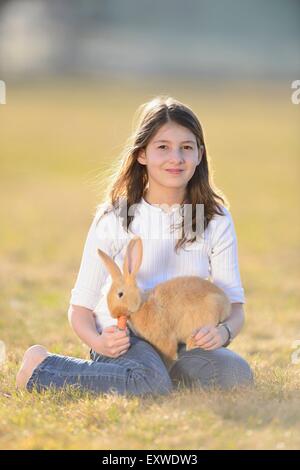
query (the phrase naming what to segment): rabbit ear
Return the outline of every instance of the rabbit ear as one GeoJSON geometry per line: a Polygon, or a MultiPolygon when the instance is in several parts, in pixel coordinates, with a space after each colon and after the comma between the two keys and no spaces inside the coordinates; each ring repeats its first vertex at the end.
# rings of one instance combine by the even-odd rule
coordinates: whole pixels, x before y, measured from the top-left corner
{"type": "Polygon", "coordinates": [[[119,278],[122,275],[121,271],[118,266],[112,259],[111,257],[101,250],[99,249],[97,249],[97,251],[100,257],[104,263],[112,278],[113,279],[119,278]]]}
{"type": "Polygon", "coordinates": [[[123,267],[124,277],[135,277],[140,267],[142,260],[143,252],[142,239],[138,236],[134,236],[130,241],[127,248],[126,254],[124,259],[124,263],[123,267]]]}

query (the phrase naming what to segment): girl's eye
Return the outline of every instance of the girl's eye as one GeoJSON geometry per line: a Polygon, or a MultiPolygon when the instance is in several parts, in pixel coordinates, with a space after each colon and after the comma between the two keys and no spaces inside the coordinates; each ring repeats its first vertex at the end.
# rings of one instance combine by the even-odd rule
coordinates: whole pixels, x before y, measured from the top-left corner
{"type": "MultiPolygon", "coordinates": [[[[184,146],[185,149],[193,150],[193,147],[192,147],[188,145],[184,146]]],[[[168,146],[164,145],[161,145],[157,148],[165,148],[168,146]]]]}

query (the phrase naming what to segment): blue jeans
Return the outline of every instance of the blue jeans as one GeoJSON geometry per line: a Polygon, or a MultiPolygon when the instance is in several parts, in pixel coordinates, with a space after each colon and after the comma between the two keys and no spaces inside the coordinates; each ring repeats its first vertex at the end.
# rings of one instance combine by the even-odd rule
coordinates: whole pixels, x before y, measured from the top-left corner
{"type": "Polygon", "coordinates": [[[26,386],[27,390],[31,392],[34,387],[39,392],[51,388],[60,389],[67,385],[73,386],[77,389],[90,391],[96,394],[115,392],[121,395],[165,395],[170,393],[174,387],[185,386],[195,386],[205,387],[218,386],[222,388],[229,388],[235,385],[249,385],[253,383],[253,375],[248,363],[241,357],[232,351],[225,348],[221,348],[214,351],[208,351],[198,348],[186,352],[185,344],[178,345],[178,359],[169,372],[166,368],[157,350],[147,342],[137,337],[130,330],[130,347],[126,353],[117,358],[111,358],[90,350],[90,356],[91,360],[87,360],[50,353],[34,370],[26,386]]]}

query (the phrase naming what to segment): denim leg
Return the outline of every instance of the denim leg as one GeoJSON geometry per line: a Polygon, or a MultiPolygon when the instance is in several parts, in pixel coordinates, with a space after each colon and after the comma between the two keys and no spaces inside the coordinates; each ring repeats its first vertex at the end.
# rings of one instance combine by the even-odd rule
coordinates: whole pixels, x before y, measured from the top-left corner
{"type": "Polygon", "coordinates": [[[38,392],[51,388],[61,389],[67,384],[81,390],[88,390],[98,394],[113,392],[123,395],[169,394],[172,389],[172,382],[160,356],[150,344],[138,338],[131,337],[131,346],[127,352],[116,359],[101,355],[91,351],[92,360],[87,360],[50,353],[38,366],[34,371],[27,384],[27,390],[31,392],[34,386],[38,392]]]}
{"type": "Polygon", "coordinates": [[[169,372],[174,385],[183,385],[191,387],[197,385],[204,388],[214,387],[215,386],[224,389],[229,389],[234,386],[245,385],[252,385],[254,381],[252,371],[247,361],[233,351],[223,347],[215,350],[209,351],[199,348],[195,348],[186,352],[186,346],[181,344],[178,353],[178,359],[169,372]]]}

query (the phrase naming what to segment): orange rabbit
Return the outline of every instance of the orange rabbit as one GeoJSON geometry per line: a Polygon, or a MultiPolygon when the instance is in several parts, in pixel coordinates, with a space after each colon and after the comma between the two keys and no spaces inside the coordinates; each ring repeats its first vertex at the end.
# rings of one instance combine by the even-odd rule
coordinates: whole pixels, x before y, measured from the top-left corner
{"type": "Polygon", "coordinates": [[[109,255],[98,248],[98,253],[112,277],[112,284],[107,296],[107,302],[112,318],[126,316],[130,327],[135,333],[149,342],[160,352],[168,367],[177,359],[177,351],[178,343],[186,343],[187,350],[196,347],[193,338],[195,330],[205,325],[211,325],[216,326],[221,322],[227,319],[231,310],[231,304],[224,291],[211,282],[196,276],[179,276],[158,284],[151,290],[141,292],[136,282],[136,276],[142,262],[143,248],[141,237],[134,236],[128,244],[123,266],[123,273],[109,255]]]}

